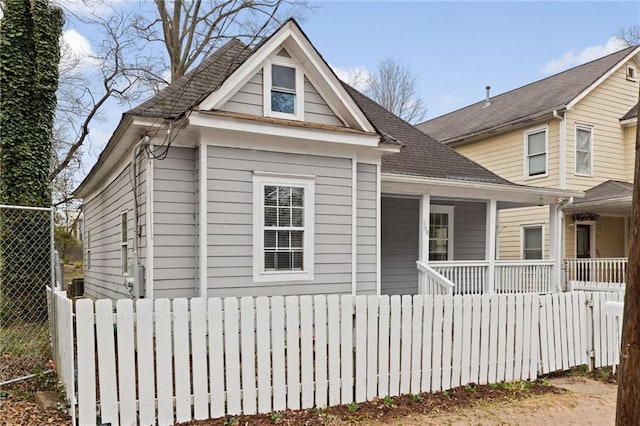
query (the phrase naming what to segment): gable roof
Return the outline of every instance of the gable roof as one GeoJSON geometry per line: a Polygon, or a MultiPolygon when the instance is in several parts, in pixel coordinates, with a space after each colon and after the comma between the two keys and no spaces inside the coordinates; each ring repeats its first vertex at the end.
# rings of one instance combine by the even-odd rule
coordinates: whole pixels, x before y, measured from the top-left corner
{"type": "Polygon", "coordinates": [[[618,65],[640,51],[640,47],[633,46],[510,91],[490,98],[490,104],[485,107],[486,101],[484,100],[417,125],[419,129],[444,143],[460,144],[465,140],[485,134],[510,130],[514,126],[540,118],[565,109],[568,105],[586,92],[601,78],[618,65]]]}
{"type": "Polygon", "coordinates": [[[608,180],[589,189],[584,192],[584,198],[574,200],[573,206],[578,206],[589,205],[597,202],[606,201],[617,199],[624,199],[631,198],[633,194],[633,184],[625,182],[613,180],[608,180]]]}
{"type": "MultiPolygon", "coordinates": [[[[402,146],[400,152],[383,156],[382,171],[386,173],[424,177],[500,184],[519,186],[499,176],[420,131],[337,78],[323,58],[318,54],[321,60],[340,84],[339,90],[345,92],[348,99],[352,101],[379,136],[381,145],[402,146]]],[[[90,172],[74,193],[84,194],[101,168],[106,165],[107,157],[111,156],[124,131],[130,128],[135,117],[143,117],[161,120],[178,120],[185,116],[190,110],[195,109],[208,97],[217,90],[264,45],[266,40],[252,49],[237,40],[233,39],[209,56],[198,66],[138,106],[125,113],[113,135],[90,172]]]]}

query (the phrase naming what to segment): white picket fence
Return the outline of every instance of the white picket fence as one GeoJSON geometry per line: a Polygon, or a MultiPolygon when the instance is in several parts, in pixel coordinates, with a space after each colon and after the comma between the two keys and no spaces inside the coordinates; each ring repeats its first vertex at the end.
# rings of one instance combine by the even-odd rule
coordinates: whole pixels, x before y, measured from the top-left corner
{"type": "MultiPolygon", "coordinates": [[[[601,314],[605,300],[621,300],[621,293],[577,293],[449,296],[320,296],[207,299],[141,300],[120,300],[113,306],[110,300],[76,302],[77,413],[80,425],[103,423],[119,424],[166,425],[190,420],[360,402],[389,395],[441,391],[468,384],[533,379],[540,373],[565,369],[594,360],[596,366],[617,364],[618,336],[615,318],[601,314]]],[[[72,317],[69,303],[61,326],[73,329],[67,318],[72,317]]]]}

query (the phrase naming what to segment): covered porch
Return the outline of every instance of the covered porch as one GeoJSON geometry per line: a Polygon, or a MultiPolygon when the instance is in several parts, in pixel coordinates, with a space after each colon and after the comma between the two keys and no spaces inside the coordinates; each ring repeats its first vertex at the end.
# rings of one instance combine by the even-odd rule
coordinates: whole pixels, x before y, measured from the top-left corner
{"type": "Polygon", "coordinates": [[[625,282],[629,237],[633,185],[629,183],[609,180],[585,191],[585,197],[563,207],[565,226],[564,274],[567,290],[582,289],[609,290],[621,288],[625,282]]]}
{"type": "MultiPolygon", "coordinates": [[[[562,290],[561,238],[562,216],[559,203],[566,192],[552,189],[472,182],[456,182],[455,186],[443,179],[383,175],[381,206],[381,294],[472,294],[530,292],[546,293],[562,290]],[[549,248],[543,259],[498,260],[499,234],[498,211],[502,209],[546,205],[549,209],[549,248]]],[[[542,241],[539,250],[534,243],[523,250],[541,251],[542,241]]]]}

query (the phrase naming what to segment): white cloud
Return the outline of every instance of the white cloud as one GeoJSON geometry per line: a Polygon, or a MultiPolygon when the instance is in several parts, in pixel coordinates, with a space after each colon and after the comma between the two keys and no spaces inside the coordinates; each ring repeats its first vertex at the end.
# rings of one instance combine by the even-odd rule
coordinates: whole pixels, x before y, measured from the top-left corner
{"type": "Polygon", "coordinates": [[[70,70],[79,71],[97,67],[100,65],[100,61],[95,55],[92,49],[91,44],[87,38],[74,29],[64,31],[61,41],[61,61],[60,66],[61,70],[70,70]]]}
{"type": "Polygon", "coordinates": [[[372,76],[369,70],[362,66],[343,68],[332,67],[337,76],[343,81],[352,86],[356,89],[360,91],[365,91],[368,86],[372,76]]]}
{"type": "Polygon", "coordinates": [[[577,53],[573,48],[559,58],[550,60],[542,67],[541,72],[548,74],[554,74],[575,66],[597,59],[622,49],[626,47],[623,42],[612,36],[605,44],[590,46],[577,53]]]}

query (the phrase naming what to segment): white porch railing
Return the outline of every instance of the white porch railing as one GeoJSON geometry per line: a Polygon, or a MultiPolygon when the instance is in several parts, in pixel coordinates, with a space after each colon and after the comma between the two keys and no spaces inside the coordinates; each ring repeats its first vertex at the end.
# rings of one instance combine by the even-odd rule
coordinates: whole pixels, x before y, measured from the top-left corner
{"type": "Polygon", "coordinates": [[[429,265],[434,270],[455,284],[453,294],[482,294],[488,292],[487,284],[486,280],[489,262],[483,261],[453,261],[449,262],[430,262],[429,265]]]}
{"type": "Polygon", "coordinates": [[[494,291],[497,293],[525,293],[529,292],[542,293],[550,293],[555,291],[552,275],[554,261],[550,260],[542,260],[536,261],[530,260],[524,261],[498,260],[495,264],[495,286],[494,291]]]}
{"type": "Polygon", "coordinates": [[[519,260],[495,260],[495,277],[493,286],[487,281],[489,262],[485,261],[466,261],[430,262],[428,266],[433,270],[454,284],[453,294],[481,294],[494,292],[499,293],[524,293],[528,292],[547,293],[554,291],[552,276],[553,261],[549,260],[534,261],[530,260],[525,261],[519,260]]]}
{"type": "Polygon", "coordinates": [[[569,290],[578,289],[599,289],[605,291],[622,288],[625,282],[627,265],[627,258],[572,258],[564,260],[566,277],[569,290]]]}
{"type": "Polygon", "coordinates": [[[417,267],[420,273],[420,284],[422,288],[422,294],[439,295],[437,294],[448,295],[452,295],[456,287],[454,283],[445,276],[444,276],[430,266],[419,261],[417,261],[417,267]]]}

